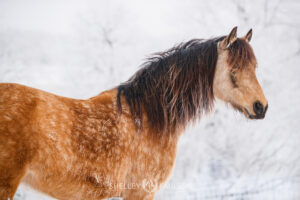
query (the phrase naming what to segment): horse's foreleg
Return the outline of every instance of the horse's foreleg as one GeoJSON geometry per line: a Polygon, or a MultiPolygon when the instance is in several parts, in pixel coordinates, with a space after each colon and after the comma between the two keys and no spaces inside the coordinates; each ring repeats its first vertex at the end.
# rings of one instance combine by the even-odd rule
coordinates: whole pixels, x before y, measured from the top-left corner
{"type": "Polygon", "coordinates": [[[141,190],[130,190],[132,191],[127,191],[122,195],[124,200],[130,200],[134,199],[145,200],[154,200],[155,193],[145,192],[147,191],[141,190]]]}
{"type": "Polygon", "coordinates": [[[154,200],[154,195],[149,195],[141,196],[139,195],[135,196],[137,195],[133,195],[127,198],[122,199],[125,200],[130,200],[134,199],[145,200],[154,200]]]}

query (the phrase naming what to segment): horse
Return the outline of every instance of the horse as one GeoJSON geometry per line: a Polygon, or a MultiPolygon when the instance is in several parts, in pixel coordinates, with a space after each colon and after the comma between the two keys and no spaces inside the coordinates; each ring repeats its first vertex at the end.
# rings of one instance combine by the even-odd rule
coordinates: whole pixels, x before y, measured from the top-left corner
{"type": "Polygon", "coordinates": [[[227,103],[250,119],[264,119],[268,104],[255,73],[257,64],[256,58],[250,43],[252,36],[252,29],[243,37],[237,38],[237,26],[227,35],[209,39],[194,39],[176,46],[164,52],[153,54],[129,80],[92,98],[86,99],[73,99],[56,95],[18,84],[8,83],[0,83],[0,200],[12,199],[20,183],[24,183],[37,190],[57,199],[66,200],[96,200],[119,196],[125,200],[153,200],[156,193],[167,181],[171,175],[176,155],[178,141],[188,124],[198,121],[205,114],[213,110],[215,99],[219,99],[227,103]]]}

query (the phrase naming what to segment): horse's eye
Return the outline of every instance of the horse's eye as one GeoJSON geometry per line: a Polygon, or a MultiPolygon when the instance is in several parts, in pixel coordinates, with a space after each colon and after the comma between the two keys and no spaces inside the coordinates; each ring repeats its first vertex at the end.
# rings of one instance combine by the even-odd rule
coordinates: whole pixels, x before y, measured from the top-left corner
{"type": "Polygon", "coordinates": [[[230,74],[230,77],[234,87],[239,87],[237,85],[236,76],[236,72],[232,71],[230,74]]]}

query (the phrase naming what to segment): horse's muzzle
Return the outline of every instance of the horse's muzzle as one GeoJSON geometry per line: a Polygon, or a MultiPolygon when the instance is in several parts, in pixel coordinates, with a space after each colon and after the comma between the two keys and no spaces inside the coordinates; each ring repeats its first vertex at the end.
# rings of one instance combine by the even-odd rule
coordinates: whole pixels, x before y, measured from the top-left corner
{"type": "Polygon", "coordinates": [[[264,119],[266,113],[268,108],[268,103],[265,108],[261,103],[257,101],[253,105],[253,109],[255,113],[255,115],[252,115],[245,106],[244,109],[248,116],[248,118],[253,119],[264,119]]]}

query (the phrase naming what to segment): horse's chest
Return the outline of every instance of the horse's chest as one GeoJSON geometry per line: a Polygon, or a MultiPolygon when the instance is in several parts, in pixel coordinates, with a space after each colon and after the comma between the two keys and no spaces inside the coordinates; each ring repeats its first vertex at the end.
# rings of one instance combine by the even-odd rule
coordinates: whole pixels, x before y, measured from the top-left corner
{"type": "Polygon", "coordinates": [[[158,188],[167,181],[171,173],[174,166],[176,155],[176,143],[166,145],[147,143],[142,144],[144,145],[139,145],[136,152],[133,156],[132,171],[130,176],[132,176],[131,181],[137,181],[133,184],[142,184],[144,187],[146,183],[154,184],[158,188]]]}

